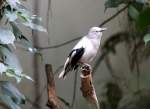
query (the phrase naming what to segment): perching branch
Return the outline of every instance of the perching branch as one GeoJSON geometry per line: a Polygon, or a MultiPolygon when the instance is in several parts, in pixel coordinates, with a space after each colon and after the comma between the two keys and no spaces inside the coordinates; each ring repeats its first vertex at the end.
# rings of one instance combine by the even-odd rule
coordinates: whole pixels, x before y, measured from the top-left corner
{"type": "MultiPolygon", "coordinates": [[[[70,40],[57,45],[50,46],[44,47],[35,47],[40,50],[52,49],[61,47],[71,43],[80,39],[82,37],[78,37],[70,40]]],[[[99,26],[100,27],[106,24],[117,16],[126,9],[128,8],[129,4],[126,5],[126,6],[121,9],[113,15],[107,19],[102,22],[99,26]]]]}
{"type": "Polygon", "coordinates": [[[48,98],[47,106],[51,109],[62,109],[62,107],[61,107],[58,99],[56,94],[55,85],[54,76],[52,70],[52,66],[50,64],[46,64],[45,67],[45,69],[47,77],[47,84],[48,98]]]}
{"type": "Polygon", "coordinates": [[[83,96],[88,102],[90,104],[94,106],[95,107],[97,108],[95,109],[100,109],[98,100],[96,94],[94,86],[92,82],[92,77],[91,73],[92,69],[91,71],[91,66],[87,65],[84,65],[81,70],[81,76],[80,74],[81,80],[81,89],[80,87],[83,96]]]}

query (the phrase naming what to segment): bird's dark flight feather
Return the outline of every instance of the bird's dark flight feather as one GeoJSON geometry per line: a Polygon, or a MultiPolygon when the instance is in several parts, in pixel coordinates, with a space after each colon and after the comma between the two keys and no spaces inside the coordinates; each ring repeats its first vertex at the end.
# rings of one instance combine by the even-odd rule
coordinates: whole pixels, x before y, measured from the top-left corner
{"type": "Polygon", "coordinates": [[[68,55],[71,56],[73,55],[71,54],[75,51],[76,52],[72,58],[71,62],[71,66],[74,70],[75,69],[77,68],[77,64],[80,59],[84,53],[85,49],[82,47],[83,48],[73,49],[72,52],[68,55]]]}
{"type": "Polygon", "coordinates": [[[70,61],[66,66],[65,71],[65,75],[64,73],[63,77],[70,71],[74,69],[74,70],[77,69],[78,65],[79,64],[77,64],[80,59],[84,53],[85,49],[86,48],[81,47],[83,48],[74,49],[70,52],[68,57],[71,59],[70,61]]]}

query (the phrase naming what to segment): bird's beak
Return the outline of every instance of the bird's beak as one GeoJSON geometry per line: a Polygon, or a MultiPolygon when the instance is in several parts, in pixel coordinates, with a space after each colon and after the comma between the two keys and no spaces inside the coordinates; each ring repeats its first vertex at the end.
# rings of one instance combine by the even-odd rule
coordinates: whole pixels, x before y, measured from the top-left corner
{"type": "Polygon", "coordinates": [[[107,28],[101,28],[101,31],[103,31],[107,30],[107,28]]]}

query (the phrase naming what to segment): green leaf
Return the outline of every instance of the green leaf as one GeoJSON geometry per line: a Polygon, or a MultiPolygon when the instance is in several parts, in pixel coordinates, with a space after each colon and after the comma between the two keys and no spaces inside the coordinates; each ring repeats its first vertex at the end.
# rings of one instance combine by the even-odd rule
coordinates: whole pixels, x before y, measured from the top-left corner
{"type": "Polygon", "coordinates": [[[137,20],[136,24],[138,29],[142,31],[146,29],[150,26],[150,8],[148,8],[146,9],[140,13],[140,14],[137,20]]]}
{"type": "Polygon", "coordinates": [[[2,96],[0,96],[0,102],[3,103],[11,109],[21,109],[19,105],[13,102],[13,101],[10,96],[4,95],[2,96]]]}
{"type": "Polygon", "coordinates": [[[15,69],[10,69],[12,68],[8,69],[7,69],[5,73],[8,77],[14,77],[16,79],[17,83],[21,82],[22,78],[23,78],[33,81],[33,79],[29,76],[25,74],[19,73],[21,74],[17,73],[16,73],[15,69]]]}
{"type": "Polygon", "coordinates": [[[150,32],[148,35],[147,33],[144,37],[145,46],[150,40],[150,32]]]}
{"type": "Polygon", "coordinates": [[[18,0],[6,0],[9,5],[13,8],[18,8],[18,6],[20,3],[20,1],[18,0]]]}
{"type": "Polygon", "coordinates": [[[12,25],[13,32],[16,37],[17,41],[16,39],[16,45],[32,53],[36,53],[39,52],[35,47],[34,49],[32,42],[28,40],[25,36],[22,35],[22,33],[16,25],[16,23],[12,22],[10,22],[11,27],[12,25]]]}
{"type": "Polygon", "coordinates": [[[22,5],[21,4],[19,0],[6,0],[9,5],[12,6],[13,6],[12,9],[10,8],[9,12],[6,12],[6,16],[8,17],[9,21],[15,21],[18,17],[19,21],[23,22],[24,25],[31,28],[32,29],[44,32],[46,32],[46,29],[40,24],[42,19],[36,15],[31,15],[29,11],[22,5]],[[12,12],[13,8],[14,9],[16,9],[15,12],[12,12]]]}
{"type": "Polygon", "coordinates": [[[46,29],[42,26],[40,24],[42,19],[39,17],[38,17],[35,15],[30,16],[30,13],[28,11],[24,10],[23,12],[19,12],[18,15],[21,19],[24,25],[31,28],[32,29],[44,32],[46,32],[46,29]]]}
{"type": "MultiPolygon", "coordinates": [[[[5,48],[9,51],[12,52],[12,51],[9,45],[5,44],[0,44],[0,50],[1,48],[5,48]]],[[[1,54],[1,49],[0,52],[1,54]]]]}
{"type": "Polygon", "coordinates": [[[10,68],[13,69],[15,69],[15,71],[17,74],[21,74],[23,71],[21,66],[16,55],[12,52],[7,49],[7,48],[2,47],[1,46],[0,51],[4,57],[3,59],[5,64],[10,68]]]}
{"type": "Polygon", "coordinates": [[[33,46],[32,42],[27,39],[27,38],[22,35],[20,39],[16,41],[16,43],[14,44],[18,45],[16,46],[21,48],[32,53],[39,53],[39,50],[33,47],[33,46]]]}
{"type": "Polygon", "coordinates": [[[19,38],[20,39],[22,35],[22,33],[19,28],[18,28],[16,23],[14,22],[10,22],[10,24],[12,28],[14,34],[17,40],[19,38]]]}
{"type": "Polygon", "coordinates": [[[24,10],[19,10],[17,14],[21,21],[27,22],[31,21],[30,17],[30,13],[28,11],[23,9],[24,10]]]}
{"type": "Polygon", "coordinates": [[[109,8],[113,8],[118,7],[122,2],[123,4],[124,0],[106,0],[105,3],[105,9],[109,8]]]}
{"type": "Polygon", "coordinates": [[[20,77],[21,73],[20,74],[15,71],[15,69],[10,69],[12,68],[8,69],[7,69],[5,73],[6,75],[6,76],[10,77],[14,77],[16,79],[17,83],[21,82],[22,77],[21,76],[20,77]]]}
{"type": "Polygon", "coordinates": [[[15,36],[14,35],[9,29],[0,27],[0,43],[3,44],[12,44],[14,47],[15,36]]]}
{"type": "Polygon", "coordinates": [[[3,53],[3,51],[1,49],[3,49],[3,48],[8,50],[8,51],[12,52],[10,47],[7,45],[0,44],[0,57],[0,62],[6,65],[7,65],[4,61],[6,57],[3,53]]]}
{"type": "Polygon", "coordinates": [[[25,97],[16,87],[9,82],[7,81],[0,81],[0,87],[2,95],[1,93],[0,98],[0,102],[4,104],[10,108],[11,109],[20,109],[20,106],[18,105],[23,104],[25,104],[25,100],[26,102],[25,97]]]}
{"type": "Polygon", "coordinates": [[[18,18],[17,15],[16,11],[11,11],[5,10],[5,15],[8,19],[9,21],[13,22],[18,18]]]}
{"type": "Polygon", "coordinates": [[[25,26],[29,27],[34,30],[37,30],[42,32],[46,32],[47,31],[43,26],[36,24],[32,22],[27,22],[23,23],[25,26]]]}
{"type": "Polygon", "coordinates": [[[134,20],[137,20],[139,15],[139,13],[137,9],[132,5],[130,5],[128,9],[128,13],[130,17],[134,20]]]}
{"type": "Polygon", "coordinates": [[[0,81],[0,86],[3,94],[9,96],[10,96],[14,103],[19,104],[24,104],[25,102],[25,97],[15,86],[14,88],[14,84],[13,86],[10,82],[6,81],[0,81]]]}
{"type": "Polygon", "coordinates": [[[134,0],[138,3],[146,4],[148,0],[134,0]]]}
{"type": "Polygon", "coordinates": [[[8,67],[2,63],[0,61],[0,73],[1,75],[4,71],[5,73],[8,67]]]}
{"type": "Polygon", "coordinates": [[[29,80],[34,81],[31,77],[25,74],[21,74],[21,77],[29,80]]]}

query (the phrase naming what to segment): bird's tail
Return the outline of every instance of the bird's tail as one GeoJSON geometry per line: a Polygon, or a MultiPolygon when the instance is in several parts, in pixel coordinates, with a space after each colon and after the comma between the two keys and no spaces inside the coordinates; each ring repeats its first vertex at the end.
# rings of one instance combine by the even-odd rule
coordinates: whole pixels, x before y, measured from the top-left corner
{"type": "Polygon", "coordinates": [[[59,78],[61,78],[65,79],[66,78],[66,74],[70,71],[71,68],[70,63],[70,58],[67,58],[66,63],[65,61],[64,67],[62,71],[59,75],[59,78]]]}
{"type": "Polygon", "coordinates": [[[61,78],[65,79],[66,78],[66,74],[64,69],[59,75],[59,78],[61,78]]]}

